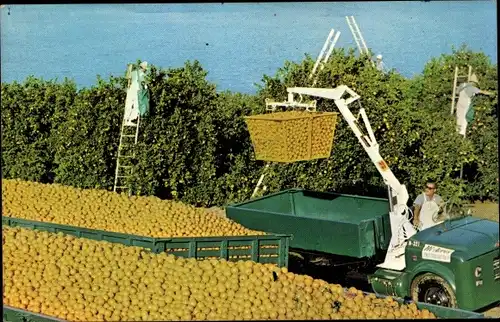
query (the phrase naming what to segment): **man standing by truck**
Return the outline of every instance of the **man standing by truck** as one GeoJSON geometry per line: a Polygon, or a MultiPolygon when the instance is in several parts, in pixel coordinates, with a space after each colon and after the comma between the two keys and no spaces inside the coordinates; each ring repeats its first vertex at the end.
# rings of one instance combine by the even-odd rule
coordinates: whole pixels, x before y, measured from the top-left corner
{"type": "Polygon", "coordinates": [[[420,230],[423,230],[431,227],[439,223],[438,214],[440,209],[444,203],[443,199],[438,195],[436,194],[436,190],[437,186],[435,182],[431,180],[427,180],[425,187],[425,191],[416,198],[414,202],[414,220],[413,222],[414,226],[420,230]]]}

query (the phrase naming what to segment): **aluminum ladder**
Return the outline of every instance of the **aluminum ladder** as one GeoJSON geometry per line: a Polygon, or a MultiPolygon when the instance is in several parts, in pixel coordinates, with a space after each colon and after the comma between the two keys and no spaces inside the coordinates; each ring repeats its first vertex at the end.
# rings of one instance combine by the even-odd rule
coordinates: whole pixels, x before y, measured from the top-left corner
{"type": "Polygon", "coordinates": [[[459,79],[463,82],[464,81],[470,82],[470,80],[472,73],[472,69],[471,65],[468,65],[468,74],[466,75],[459,75],[459,68],[457,65],[455,68],[453,86],[451,104],[451,109],[450,114],[453,115],[455,111],[455,107],[458,99],[459,98],[459,94],[457,91],[459,79]]]}
{"type": "MultiPolygon", "coordinates": [[[[452,116],[455,112],[456,104],[459,97],[459,93],[457,91],[459,80],[462,82],[466,81],[469,82],[472,75],[472,66],[468,64],[468,74],[466,75],[459,75],[459,67],[455,65],[454,77],[452,93],[451,105],[451,109],[450,113],[452,116]]],[[[460,174],[459,176],[461,180],[463,176],[463,164],[460,169],[460,174]]],[[[464,137],[465,139],[465,134],[464,137]]]]}
{"type": "MultiPolygon", "coordinates": [[[[317,77],[314,77],[319,68],[320,71],[324,69],[325,65],[329,59],[338,40],[340,36],[340,31],[335,32],[332,28],[319,54],[311,72],[308,77],[308,81],[312,81],[312,87],[317,83],[317,77]]],[[[302,107],[306,108],[306,111],[316,111],[316,101],[310,102],[308,103],[296,102],[292,104],[286,102],[282,102],[272,101],[266,98],[265,101],[266,107],[266,111],[275,111],[278,106],[285,107],[302,107]]]]}
{"type": "MultiPolygon", "coordinates": [[[[346,16],[346,20],[357,46],[360,53],[361,54],[365,54],[369,55],[370,54],[363,36],[354,17],[355,16],[346,16]]],[[[373,66],[375,66],[375,62],[373,62],[370,58],[370,62],[371,61],[373,66]]]]}
{"type": "MultiPolygon", "coordinates": [[[[322,71],[326,63],[329,59],[337,42],[341,34],[338,30],[335,34],[335,32],[332,28],[326,40],[316,61],[312,71],[309,76],[309,80],[311,80],[317,71],[318,67],[320,67],[320,71],[322,71]],[[329,43],[330,45],[325,55],[325,53],[329,43]]],[[[312,86],[314,87],[317,81],[316,76],[313,81],[312,86]]]]}
{"type": "Polygon", "coordinates": [[[125,124],[125,120],[122,124],[119,143],[117,160],[115,172],[114,186],[113,191],[117,193],[128,189],[128,194],[131,195],[131,189],[126,180],[131,177],[133,173],[133,167],[132,160],[135,156],[135,146],[138,140],[139,127],[140,123],[140,117],[138,117],[134,125],[129,125],[125,124]]]}

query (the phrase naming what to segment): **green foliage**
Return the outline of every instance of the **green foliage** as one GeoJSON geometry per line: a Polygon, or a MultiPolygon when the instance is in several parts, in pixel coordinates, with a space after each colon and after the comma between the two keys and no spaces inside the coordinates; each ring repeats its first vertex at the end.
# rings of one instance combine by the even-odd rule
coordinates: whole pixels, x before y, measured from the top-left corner
{"type": "MultiPolygon", "coordinates": [[[[334,50],[327,65],[317,73],[316,87],[332,88],[344,84],[361,95],[360,104],[364,107],[380,147],[380,153],[401,183],[406,185],[412,198],[420,193],[426,178],[438,181],[440,195],[454,203],[464,199],[498,199],[498,134],[496,69],[484,55],[462,49],[429,61],[421,76],[409,80],[392,71],[386,74],[379,72],[364,57],[356,57],[353,51],[334,50]],[[458,63],[470,63],[480,78],[480,88],[494,92],[494,97],[479,97],[475,102],[476,116],[465,139],[456,133],[454,119],[449,113],[454,67],[458,63]],[[464,170],[464,180],[458,179],[462,166],[464,170]]],[[[162,69],[150,65],[147,79],[151,98],[149,115],[142,119],[134,160],[134,172],[130,183],[135,194],[177,199],[195,205],[207,207],[246,200],[250,197],[264,168],[265,162],[256,161],[244,117],[265,112],[264,99],[286,100],[286,87],[313,85],[309,75],[315,61],[307,55],[302,62],[286,62],[274,76],[264,75],[256,96],[216,91],[216,86],[206,80],[207,73],[197,61],[189,62],[178,68],[162,69]]],[[[77,91],[74,82],[55,83],[29,78],[23,83],[2,84],[2,130],[3,138],[2,169],[4,177],[66,184],[78,187],[112,189],[127,85],[125,75],[112,78],[106,81],[99,78],[95,86],[77,91]]],[[[340,117],[335,134],[332,155],[326,159],[288,164],[271,164],[263,183],[269,192],[295,187],[317,190],[385,197],[387,192],[382,178],[345,121],[340,117]]],[[[318,99],[318,111],[339,111],[332,100],[318,99]]],[[[349,106],[356,117],[359,106],[355,103],[349,106]]]]}
{"type": "Polygon", "coordinates": [[[152,99],[151,106],[153,111],[151,116],[143,122],[139,143],[136,150],[137,167],[133,182],[133,186],[138,194],[156,194],[166,198],[183,198],[187,190],[196,185],[209,182],[215,175],[215,142],[213,118],[217,94],[214,85],[207,82],[205,78],[207,74],[196,60],[193,64],[187,62],[184,67],[163,71],[152,69],[149,81],[152,99]]]}
{"type": "Polygon", "coordinates": [[[215,166],[216,172],[213,180],[202,181],[190,190],[183,201],[204,206],[221,205],[234,201],[241,201],[249,198],[258,179],[256,173],[262,163],[252,160],[253,152],[249,135],[243,117],[258,112],[262,112],[262,107],[253,96],[236,93],[224,92],[219,94],[211,117],[215,150],[215,166]]]}
{"type": "Polygon", "coordinates": [[[464,168],[464,177],[467,183],[466,195],[472,200],[478,199],[483,200],[487,199],[492,200],[498,200],[499,193],[498,172],[498,119],[496,115],[496,101],[494,110],[487,107],[488,103],[481,103],[481,101],[486,101],[486,98],[479,98],[476,104],[476,115],[467,132],[467,136],[474,146],[477,157],[475,162],[464,168]]]}
{"type": "Polygon", "coordinates": [[[469,64],[472,68],[472,72],[478,76],[480,89],[493,92],[492,96],[477,95],[472,101],[475,108],[475,120],[469,125],[466,137],[473,147],[473,155],[466,155],[470,162],[464,167],[464,177],[466,185],[465,194],[468,199],[487,199],[498,200],[498,117],[497,111],[498,99],[498,74],[497,66],[492,64],[489,58],[483,53],[474,52],[465,46],[454,49],[451,55],[443,55],[430,61],[425,67],[422,75],[414,80],[410,93],[419,99],[417,103],[419,108],[439,112],[450,117],[452,91],[455,66],[459,66],[459,75],[467,75],[469,64]]]}
{"type": "Polygon", "coordinates": [[[82,188],[93,188],[112,189],[114,176],[114,171],[123,107],[125,100],[125,94],[123,80],[119,78],[111,78],[108,82],[98,78],[98,85],[79,91],[72,105],[67,111],[63,122],[52,124],[58,134],[53,137],[56,142],[54,151],[56,167],[55,172],[55,182],[82,188]]]}
{"type": "Polygon", "coordinates": [[[52,182],[55,170],[54,157],[54,150],[56,146],[58,133],[52,125],[61,123],[69,108],[73,105],[77,91],[75,83],[66,79],[59,84],[54,81],[46,81],[29,76],[22,84],[15,82],[10,84],[2,83],[1,87],[2,145],[2,170],[4,178],[14,178],[42,182],[52,182]]]}
{"type": "MultiPolygon", "coordinates": [[[[435,111],[418,107],[418,97],[411,94],[412,82],[393,72],[385,75],[373,68],[364,57],[356,58],[353,52],[346,55],[340,49],[333,54],[327,66],[319,73],[317,87],[335,87],[342,84],[349,86],[361,96],[360,102],[365,109],[380,147],[380,152],[401,183],[405,184],[413,198],[419,193],[427,177],[440,181],[440,189],[442,196],[450,198],[464,193],[454,178],[461,166],[475,160],[472,144],[462,138],[456,133],[454,120],[448,116],[435,111]]],[[[386,192],[381,177],[345,121],[341,121],[337,127],[332,155],[326,160],[303,162],[298,164],[276,165],[273,170],[273,178],[269,184],[271,192],[297,186],[317,190],[331,190],[349,193],[385,196],[386,192]]],[[[286,63],[284,68],[279,70],[275,77],[265,76],[259,93],[262,99],[269,97],[286,99],[285,90],[287,86],[304,86],[313,63],[307,56],[301,64],[286,63]]],[[[318,109],[322,111],[336,111],[333,101],[318,99],[318,109]]],[[[357,111],[356,104],[349,107],[356,117],[357,111]]]]}

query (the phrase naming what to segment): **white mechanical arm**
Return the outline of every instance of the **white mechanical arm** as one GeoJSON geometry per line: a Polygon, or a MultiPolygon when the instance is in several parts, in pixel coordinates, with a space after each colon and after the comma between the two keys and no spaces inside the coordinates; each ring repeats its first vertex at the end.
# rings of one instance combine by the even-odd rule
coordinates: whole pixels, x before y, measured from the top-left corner
{"type": "Polygon", "coordinates": [[[404,249],[407,239],[416,233],[416,231],[408,220],[408,209],[407,204],[409,197],[406,187],[400,183],[379,153],[379,147],[368,119],[365,110],[361,107],[359,112],[364,122],[368,135],[364,134],[359,126],[358,121],[347,106],[361,97],[347,86],[342,85],[333,89],[321,88],[295,87],[287,89],[289,103],[294,103],[294,94],[303,95],[307,95],[324,98],[332,99],[365,150],[388,186],[390,193],[390,219],[392,236],[385,262],[379,266],[398,270],[404,268],[404,249]],[[343,98],[347,92],[351,96],[347,98],[343,98]],[[396,202],[393,204],[392,197],[396,198],[396,202]]]}

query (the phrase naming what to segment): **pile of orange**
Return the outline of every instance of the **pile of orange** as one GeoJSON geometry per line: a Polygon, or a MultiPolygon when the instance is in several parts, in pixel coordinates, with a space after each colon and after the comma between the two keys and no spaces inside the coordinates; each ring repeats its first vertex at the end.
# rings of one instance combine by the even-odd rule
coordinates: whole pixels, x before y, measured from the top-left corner
{"type": "Polygon", "coordinates": [[[153,237],[196,237],[221,236],[264,235],[265,233],[248,229],[235,222],[204,209],[169,200],[162,200],[156,197],[143,197],[129,196],[104,190],[90,189],[82,189],[55,184],[51,185],[19,180],[2,180],[2,196],[3,216],[82,227],[86,228],[153,237]]]}
{"type": "Polygon", "coordinates": [[[178,258],[165,253],[153,254],[144,249],[106,242],[20,228],[4,227],[2,239],[3,253],[3,304],[72,321],[115,321],[119,320],[136,321],[167,320],[181,321],[198,320],[249,320],[302,319],[435,318],[433,314],[425,310],[418,310],[414,304],[400,305],[391,298],[379,299],[372,295],[367,296],[355,289],[344,290],[340,285],[335,285],[303,275],[294,274],[270,264],[260,264],[249,261],[230,262],[222,260],[202,260],[178,258]]]}
{"type": "Polygon", "coordinates": [[[250,116],[246,118],[247,125],[257,160],[261,160],[287,163],[291,162],[330,157],[337,120],[337,113],[333,113],[296,111],[287,111],[250,116]]]}

